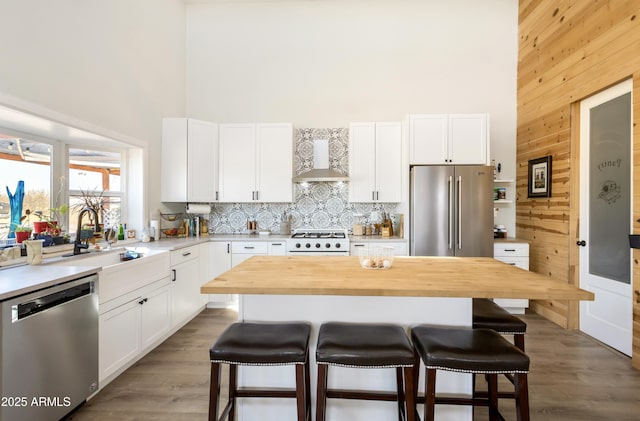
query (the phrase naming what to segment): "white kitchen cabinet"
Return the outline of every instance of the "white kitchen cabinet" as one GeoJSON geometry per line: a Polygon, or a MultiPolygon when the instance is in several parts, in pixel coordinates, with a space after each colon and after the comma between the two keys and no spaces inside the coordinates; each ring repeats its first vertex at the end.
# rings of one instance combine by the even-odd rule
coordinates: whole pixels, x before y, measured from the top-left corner
{"type": "Polygon", "coordinates": [[[287,254],[286,245],[286,241],[282,240],[284,241],[272,241],[268,243],[268,255],[273,256],[283,256],[287,254]]]}
{"type": "Polygon", "coordinates": [[[170,284],[169,277],[165,278],[133,291],[100,305],[99,324],[99,379],[101,388],[135,361],[159,343],[169,332],[171,328],[170,284]]]}
{"type": "MultiPolygon", "coordinates": [[[[494,244],[494,258],[501,261],[520,268],[524,270],[529,270],[529,244],[525,242],[509,241],[496,241],[494,244]]],[[[512,313],[519,314],[524,314],[525,310],[529,305],[529,299],[495,299],[493,301],[512,313]]]]}
{"type": "Polygon", "coordinates": [[[293,198],[292,190],[293,156],[293,126],[288,123],[275,123],[271,124],[220,124],[220,202],[291,202],[293,198]]]}
{"type": "Polygon", "coordinates": [[[364,123],[351,123],[349,130],[349,202],[401,202],[402,166],[402,155],[401,122],[366,122],[364,123]]]}
{"type": "Polygon", "coordinates": [[[232,244],[232,268],[247,259],[255,255],[268,255],[268,243],[263,241],[243,241],[237,242],[235,240],[232,244]]]}
{"type": "Polygon", "coordinates": [[[404,241],[382,240],[384,241],[358,241],[350,243],[350,256],[359,256],[363,252],[368,252],[368,248],[373,246],[390,247],[394,249],[394,256],[407,256],[407,243],[404,241]]]}
{"type": "Polygon", "coordinates": [[[172,327],[182,325],[198,312],[203,306],[200,294],[199,251],[199,246],[195,245],[176,250],[170,252],[171,266],[172,314],[172,327]]]}
{"type": "Polygon", "coordinates": [[[431,115],[409,115],[410,165],[441,165],[445,164],[456,165],[472,164],[489,165],[489,123],[487,114],[435,114],[431,115]]]}
{"type": "Polygon", "coordinates": [[[207,203],[217,201],[218,197],[218,150],[219,146],[218,125],[213,123],[187,118],[164,118],[163,123],[161,169],[161,200],[165,202],[203,202],[207,203]]]}
{"type": "MultiPolygon", "coordinates": [[[[209,252],[208,257],[209,263],[208,274],[209,280],[213,279],[222,273],[232,268],[231,249],[231,242],[227,241],[216,241],[209,243],[209,252]]],[[[234,303],[235,299],[234,294],[209,294],[209,300],[208,307],[217,308],[224,308],[234,303]]]]}

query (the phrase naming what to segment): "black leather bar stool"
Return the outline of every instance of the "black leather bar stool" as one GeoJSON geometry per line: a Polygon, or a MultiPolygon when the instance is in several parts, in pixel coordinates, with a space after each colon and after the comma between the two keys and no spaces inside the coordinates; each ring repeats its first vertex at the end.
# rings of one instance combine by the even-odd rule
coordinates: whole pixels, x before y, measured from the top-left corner
{"type": "Polygon", "coordinates": [[[275,398],[297,398],[297,421],[311,421],[310,394],[310,376],[308,346],[311,328],[310,324],[298,322],[286,323],[234,323],[225,330],[210,350],[211,370],[209,413],[209,421],[222,421],[228,416],[229,421],[235,420],[236,398],[252,397],[275,398]],[[287,390],[277,389],[242,389],[237,387],[237,365],[260,366],[296,365],[296,388],[287,390]],[[217,418],[220,392],[221,364],[229,364],[229,399],[219,418],[217,418]]]}
{"type": "Polygon", "coordinates": [[[316,411],[316,421],[324,421],[326,416],[326,398],[333,398],[384,401],[397,401],[398,409],[398,420],[412,421],[416,419],[414,388],[417,382],[413,379],[414,367],[418,362],[418,358],[405,331],[401,326],[390,324],[370,324],[329,322],[320,326],[316,355],[318,367],[318,379],[316,411]],[[396,372],[397,392],[371,391],[361,391],[342,389],[327,389],[328,366],[360,368],[394,368],[396,372]]]}
{"type": "Polygon", "coordinates": [[[497,378],[499,374],[510,373],[514,375],[517,421],[529,421],[528,383],[527,378],[530,362],[527,355],[496,332],[489,329],[475,329],[463,327],[441,327],[423,325],[412,328],[411,335],[414,346],[421,357],[426,367],[426,386],[424,399],[416,399],[425,404],[424,421],[433,421],[435,404],[489,406],[490,421],[499,420],[502,416],[498,411],[497,378]],[[437,370],[441,370],[477,374],[487,374],[489,381],[488,399],[445,397],[436,396],[435,390],[437,370]]]}
{"type": "Polygon", "coordinates": [[[524,352],[525,348],[524,339],[527,326],[525,322],[513,315],[491,300],[484,298],[473,298],[473,320],[472,324],[473,328],[482,328],[491,329],[501,334],[513,335],[515,345],[524,352]]]}
{"type": "MultiPolygon", "coordinates": [[[[513,335],[513,339],[514,343],[520,350],[525,351],[525,335],[527,326],[525,322],[513,315],[491,300],[484,298],[473,298],[472,323],[473,328],[480,328],[491,329],[503,335],[513,335]]],[[[499,398],[515,398],[514,392],[498,392],[499,398]]],[[[481,397],[487,397],[487,392],[477,392],[475,389],[475,375],[474,377],[474,396],[481,397]]],[[[505,377],[514,385],[514,377],[510,374],[505,374],[505,377]]]]}

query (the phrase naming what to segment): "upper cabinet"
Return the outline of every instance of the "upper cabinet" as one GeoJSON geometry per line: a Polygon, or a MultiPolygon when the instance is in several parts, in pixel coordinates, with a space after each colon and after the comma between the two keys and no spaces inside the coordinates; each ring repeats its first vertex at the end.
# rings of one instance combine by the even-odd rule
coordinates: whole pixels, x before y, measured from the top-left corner
{"type": "Polygon", "coordinates": [[[401,202],[402,165],[402,155],[401,122],[366,122],[364,123],[351,123],[349,129],[349,202],[401,202]]]}
{"type": "Polygon", "coordinates": [[[292,186],[293,164],[293,126],[289,123],[275,123],[271,124],[221,124],[219,132],[220,138],[219,156],[220,160],[220,202],[289,202],[293,201],[292,186]]]}
{"type": "Polygon", "coordinates": [[[164,118],[163,123],[161,169],[162,179],[161,186],[161,200],[165,202],[213,202],[217,200],[218,192],[218,124],[187,118],[164,118]]]}
{"type": "Polygon", "coordinates": [[[452,165],[469,164],[489,165],[489,123],[487,114],[434,114],[432,115],[409,115],[410,159],[410,165],[437,165],[448,164],[452,165]]]}

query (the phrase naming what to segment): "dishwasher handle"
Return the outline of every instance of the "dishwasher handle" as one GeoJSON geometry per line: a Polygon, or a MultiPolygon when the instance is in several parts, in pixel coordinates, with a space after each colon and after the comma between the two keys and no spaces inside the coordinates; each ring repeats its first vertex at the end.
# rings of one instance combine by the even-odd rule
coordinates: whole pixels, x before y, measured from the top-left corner
{"type": "Polygon", "coordinates": [[[69,287],[69,288],[23,302],[12,306],[12,322],[16,322],[30,316],[34,315],[76,299],[92,294],[94,290],[94,284],[92,281],[69,287]]]}

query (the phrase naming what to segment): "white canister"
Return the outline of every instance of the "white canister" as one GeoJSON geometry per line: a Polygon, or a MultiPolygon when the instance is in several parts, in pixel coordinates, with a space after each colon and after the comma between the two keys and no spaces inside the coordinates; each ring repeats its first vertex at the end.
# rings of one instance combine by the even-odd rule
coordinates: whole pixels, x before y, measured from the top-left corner
{"type": "Polygon", "coordinates": [[[45,240],[42,239],[38,240],[26,240],[22,242],[26,245],[27,257],[27,263],[33,265],[37,265],[42,263],[42,250],[43,244],[45,240]]]}

